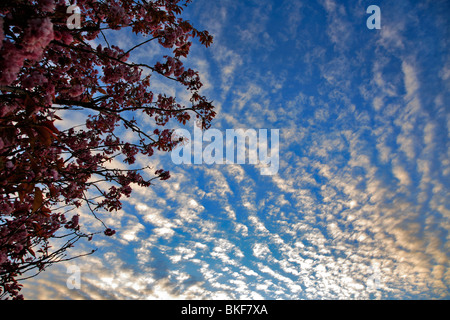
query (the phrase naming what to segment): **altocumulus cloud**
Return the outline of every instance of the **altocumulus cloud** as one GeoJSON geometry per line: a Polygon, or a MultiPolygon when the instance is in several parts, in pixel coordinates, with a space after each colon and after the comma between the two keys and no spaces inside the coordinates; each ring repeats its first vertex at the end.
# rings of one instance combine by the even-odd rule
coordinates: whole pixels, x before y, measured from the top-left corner
{"type": "MultiPolygon", "coordinates": [[[[197,1],[187,13],[218,35],[211,52],[198,52],[197,62],[209,83],[203,93],[214,98],[221,107],[214,127],[224,131],[228,128],[280,129],[280,167],[277,175],[262,176],[257,165],[174,165],[167,154],[150,158],[151,165],[171,169],[172,179],[148,189],[137,188],[122,210],[107,218],[109,224],[117,227],[117,236],[106,239],[99,237],[76,248],[77,253],[99,247],[95,254],[52,268],[25,283],[24,294],[28,298],[116,299],[284,299],[449,298],[449,220],[450,142],[449,86],[448,22],[443,13],[450,8],[444,1],[417,5],[415,1],[393,2],[381,4],[381,30],[367,30],[366,4],[333,0],[299,3],[286,13],[283,2],[265,1],[250,5],[240,2],[197,1]],[[69,290],[66,285],[68,264],[78,264],[81,274],[81,289],[69,290]],[[253,21],[254,28],[244,28],[242,21],[253,21]]],[[[82,210],[83,224],[95,226],[98,222],[82,210]]],[[[148,159],[140,159],[142,165],[149,165],[148,159]]],[[[146,59],[141,53],[137,59],[146,59]]]]}

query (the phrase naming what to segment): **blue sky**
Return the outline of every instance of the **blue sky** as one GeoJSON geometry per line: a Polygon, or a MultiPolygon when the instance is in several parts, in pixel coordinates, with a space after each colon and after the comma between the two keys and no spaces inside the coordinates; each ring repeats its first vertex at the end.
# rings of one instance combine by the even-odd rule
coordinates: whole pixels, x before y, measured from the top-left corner
{"type": "MultiPolygon", "coordinates": [[[[213,99],[219,113],[212,126],[224,133],[226,129],[280,129],[279,172],[271,176],[261,175],[259,165],[174,165],[169,154],[139,159],[139,164],[167,168],[173,177],[148,189],[137,188],[119,212],[103,216],[103,220],[118,231],[114,238],[97,237],[90,243],[81,243],[73,253],[99,248],[96,254],[53,267],[25,283],[24,296],[35,299],[449,299],[450,274],[449,259],[450,204],[449,199],[450,163],[450,30],[448,1],[271,1],[197,0],[186,9],[185,15],[197,28],[209,30],[214,36],[214,44],[207,49],[195,44],[186,64],[200,71],[204,86],[202,93],[213,99]],[[368,5],[378,5],[381,10],[381,30],[367,29],[368,5]],[[81,289],[70,290],[66,284],[70,264],[81,269],[81,289]]],[[[135,51],[132,60],[151,62],[165,53],[156,44],[135,51]]],[[[153,83],[153,89],[174,93],[182,101],[189,97],[181,89],[161,79],[153,83]]],[[[139,40],[124,33],[110,35],[124,48],[131,47],[139,40]]],[[[93,230],[102,226],[82,208],[80,223],[93,230]]],[[[64,125],[81,122],[82,116],[71,115],[64,125]]]]}

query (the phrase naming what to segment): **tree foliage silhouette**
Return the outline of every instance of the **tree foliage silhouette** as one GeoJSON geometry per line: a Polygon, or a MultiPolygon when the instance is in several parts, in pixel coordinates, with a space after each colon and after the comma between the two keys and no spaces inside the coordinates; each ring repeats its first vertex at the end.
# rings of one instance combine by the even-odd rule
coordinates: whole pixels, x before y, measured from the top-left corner
{"type": "Polygon", "coordinates": [[[212,36],[206,31],[200,31],[179,16],[190,0],[158,0],[154,1],[120,0],[107,1],[77,0],[78,12],[68,12],[66,0],[2,0],[0,7],[0,288],[0,297],[20,299],[20,276],[29,271],[40,272],[53,263],[68,260],[66,250],[82,238],[92,239],[94,234],[81,231],[78,215],[70,215],[71,210],[86,204],[90,211],[104,226],[104,234],[111,237],[115,232],[98,217],[99,211],[113,211],[122,208],[121,198],[130,196],[133,185],[149,187],[155,179],[167,180],[171,174],[160,167],[149,176],[143,173],[150,168],[133,168],[138,155],[152,156],[156,150],[171,151],[179,141],[172,139],[172,130],[163,128],[170,120],[185,124],[194,116],[203,129],[208,128],[215,115],[213,104],[198,92],[202,85],[198,72],[184,67],[182,59],[188,56],[194,37],[207,48],[212,42],[212,36]],[[162,93],[155,93],[150,89],[158,76],[164,77],[185,88],[190,94],[189,106],[179,104],[175,97],[162,93]],[[140,47],[159,44],[168,53],[153,64],[137,63],[128,59],[140,47]],[[131,29],[136,36],[143,36],[140,43],[130,48],[120,48],[105,36],[121,29],[131,29]],[[62,114],[69,115],[77,109],[86,113],[84,125],[59,130],[55,124],[62,114]],[[156,128],[149,132],[143,129],[143,118],[152,118],[156,128]],[[128,169],[110,168],[112,159],[122,159],[128,169]],[[56,249],[48,245],[53,238],[60,238],[64,244],[56,249]],[[118,130],[127,130],[136,138],[127,140],[118,130]],[[74,25],[72,19],[74,14],[79,14],[80,26],[74,25]],[[109,184],[108,188],[102,188],[105,182],[109,184]]]}

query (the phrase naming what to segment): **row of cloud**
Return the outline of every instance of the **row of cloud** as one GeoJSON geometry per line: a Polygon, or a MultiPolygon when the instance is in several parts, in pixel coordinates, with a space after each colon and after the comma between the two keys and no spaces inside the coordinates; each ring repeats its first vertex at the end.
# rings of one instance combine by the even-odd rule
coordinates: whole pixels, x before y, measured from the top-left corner
{"type": "MultiPolygon", "coordinates": [[[[405,24],[402,14],[395,20],[383,19],[382,30],[360,54],[368,54],[373,48],[381,56],[361,59],[369,66],[357,68],[345,47],[352,41],[350,36],[337,40],[338,34],[330,29],[327,36],[334,47],[334,57],[327,61],[327,47],[311,47],[318,55],[309,57],[309,63],[319,66],[318,95],[302,87],[308,80],[298,79],[297,91],[287,100],[284,86],[288,81],[289,71],[278,74],[250,63],[253,58],[244,56],[245,50],[231,47],[220,42],[232,12],[237,12],[236,4],[222,7],[208,1],[208,12],[216,12],[215,19],[205,19],[205,26],[218,34],[212,57],[205,56],[196,62],[206,78],[206,93],[216,95],[220,111],[216,127],[280,128],[280,168],[278,176],[262,177],[253,165],[173,166],[171,180],[148,189],[137,188],[122,210],[105,220],[119,231],[114,239],[98,239],[78,249],[87,251],[93,246],[101,248],[97,253],[74,262],[81,268],[81,290],[68,290],[66,265],[57,266],[29,282],[24,291],[34,298],[157,298],[305,299],[424,298],[446,298],[450,282],[448,259],[448,236],[450,212],[448,206],[449,157],[448,146],[450,118],[445,108],[444,95],[431,91],[433,106],[424,105],[425,94],[422,90],[425,64],[416,51],[407,52],[403,48],[413,46],[397,26],[405,24]],[[244,64],[252,65],[253,82],[242,82],[239,76],[250,68],[244,64]],[[214,76],[212,65],[220,68],[219,76],[214,76]],[[358,74],[371,74],[359,82],[358,74]],[[221,90],[213,90],[218,83],[221,90]]],[[[252,21],[259,21],[258,27],[241,33],[240,38],[251,40],[270,32],[268,14],[261,3],[252,21]]],[[[329,0],[321,4],[328,14],[328,24],[346,23],[345,6],[329,0]]],[[[444,82],[449,69],[444,66],[433,81],[444,82]]],[[[170,163],[169,156],[152,159],[154,166],[170,163]]],[[[84,212],[84,224],[97,222],[84,212]]],[[[140,159],[142,165],[148,165],[148,159],[140,159]]]]}

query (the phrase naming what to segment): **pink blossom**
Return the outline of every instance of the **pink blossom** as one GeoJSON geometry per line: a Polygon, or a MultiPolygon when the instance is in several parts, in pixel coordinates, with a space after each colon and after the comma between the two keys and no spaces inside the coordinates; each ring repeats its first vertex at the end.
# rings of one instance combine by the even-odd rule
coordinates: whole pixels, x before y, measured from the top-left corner
{"type": "Polygon", "coordinates": [[[110,24],[114,25],[127,24],[131,21],[129,17],[126,13],[124,8],[116,4],[113,5],[109,7],[109,16],[110,24]]]}
{"type": "Polygon", "coordinates": [[[0,252],[0,265],[7,261],[7,256],[4,252],[0,252]]]}
{"type": "Polygon", "coordinates": [[[3,19],[4,18],[0,17],[0,49],[1,49],[3,45],[3,41],[5,37],[4,32],[3,25],[4,21],[3,23],[3,19]]]}
{"type": "Polygon", "coordinates": [[[54,0],[40,0],[39,3],[40,6],[43,11],[50,12],[54,10],[55,8],[55,4],[54,0]]]}
{"type": "Polygon", "coordinates": [[[116,231],[109,228],[107,228],[104,232],[105,235],[110,236],[114,235],[116,232],[116,231]]]}
{"type": "Polygon", "coordinates": [[[51,105],[53,102],[53,96],[54,96],[56,92],[55,89],[55,85],[52,83],[48,82],[44,84],[43,88],[46,94],[45,99],[45,101],[47,105],[51,105]]]}
{"type": "Polygon", "coordinates": [[[13,210],[12,206],[11,204],[7,202],[2,199],[2,202],[0,202],[0,209],[3,215],[9,215],[13,210]]]}
{"type": "Polygon", "coordinates": [[[125,75],[124,78],[128,83],[133,82],[135,82],[139,80],[141,75],[141,71],[137,67],[133,67],[132,69],[131,67],[125,75]]]}
{"type": "Polygon", "coordinates": [[[0,70],[2,71],[0,75],[0,84],[5,85],[9,85],[15,80],[20,69],[23,65],[26,55],[12,43],[8,41],[3,43],[3,47],[1,51],[1,58],[4,60],[0,62],[0,70]]]}
{"type": "Polygon", "coordinates": [[[22,82],[23,86],[26,88],[34,88],[34,87],[43,85],[43,84],[48,82],[48,79],[42,74],[38,72],[33,72],[29,77],[22,82]]]}
{"type": "Polygon", "coordinates": [[[72,35],[70,34],[72,33],[66,32],[62,32],[59,36],[60,36],[63,43],[67,45],[70,45],[73,41],[74,40],[72,35]]]}
{"type": "Polygon", "coordinates": [[[103,70],[104,76],[102,80],[103,82],[108,83],[114,83],[118,82],[121,78],[123,74],[123,72],[122,72],[124,67],[122,64],[121,66],[116,68],[109,66],[107,67],[103,70]]]}
{"type": "Polygon", "coordinates": [[[31,59],[36,61],[40,59],[45,48],[54,38],[53,25],[49,17],[43,19],[39,18],[29,20],[29,25],[25,32],[24,36],[23,41],[26,45],[25,50],[27,54],[27,58],[31,59]]]}
{"type": "Polygon", "coordinates": [[[77,97],[81,95],[84,91],[84,89],[81,85],[77,84],[73,86],[72,87],[68,92],[69,96],[73,97],[77,97]]]}
{"type": "Polygon", "coordinates": [[[67,223],[65,227],[69,229],[79,229],[79,215],[74,215],[71,220],[71,221],[67,223]]]}
{"type": "Polygon", "coordinates": [[[59,174],[58,173],[55,169],[51,169],[50,172],[50,173],[54,180],[58,179],[59,174]]]}
{"type": "Polygon", "coordinates": [[[21,244],[16,244],[14,249],[15,253],[20,253],[23,249],[23,245],[21,244]]]}

